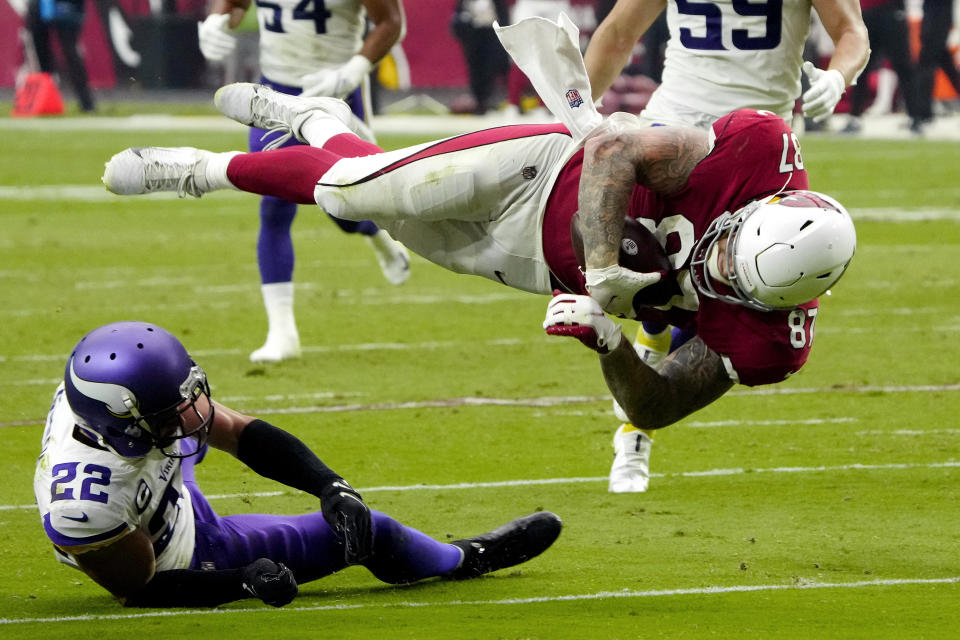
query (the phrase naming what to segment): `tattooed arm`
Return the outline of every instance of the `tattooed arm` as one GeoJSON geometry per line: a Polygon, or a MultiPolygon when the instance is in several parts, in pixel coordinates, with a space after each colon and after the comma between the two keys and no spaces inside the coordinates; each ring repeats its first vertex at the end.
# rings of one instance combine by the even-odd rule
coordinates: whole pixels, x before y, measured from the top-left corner
{"type": "Polygon", "coordinates": [[[669,356],[654,369],[642,362],[629,342],[623,339],[617,348],[600,357],[602,370],[611,393],[629,417],[632,424],[640,428],[655,429],[667,426],[704,407],[723,395],[734,384],[727,372],[720,356],[704,344],[700,338],[694,337],[669,356]]]}
{"type": "Polygon", "coordinates": [[[707,132],[679,127],[649,127],[598,135],[586,141],[578,198],[580,231],[583,236],[586,269],[601,269],[617,263],[624,218],[633,189],[637,184],[667,195],[681,191],[696,164],[708,154],[710,149],[707,132]]]}

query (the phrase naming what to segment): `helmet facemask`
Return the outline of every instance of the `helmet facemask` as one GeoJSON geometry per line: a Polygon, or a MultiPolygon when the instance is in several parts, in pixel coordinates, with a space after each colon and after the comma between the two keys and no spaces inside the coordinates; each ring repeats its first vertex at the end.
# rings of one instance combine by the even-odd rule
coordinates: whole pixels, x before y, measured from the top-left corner
{"type": "Polygon", "coordinates": [[[690,273],[694,284],[699,293],[711,298],[761,311],[769,311],[776,308],[751,297],[741,285],[735,266],[736,249],[739,232],[747,218],[757,211],[773,197],[771,197],[749,203],[733,214],[726,212],[713,220],[700,240],[695,246],[690,265],[690,273]],[[726,272],[722,277],[720,273],[713,273],[711,258],[719,249],[719,243],[726,237],[727,241],[723,259],[726,272]],[[712,281],[722,278],[733,294],[726,294],[717,290],[712,281]]]}
{"type": "MultiPolygon", "coordinates": [[[[149,442],[150,446],[159,450],[166,456],[172,458],[184,458],[196,454],[206,442],[214,416],[214,407],[211,399],[209,386],[204,371],[198,366],[194,365],[180,387],[181,402],[173,406],[148,414],[141,414],[132,395],[124,393],[123,402],[133,419],[122,435],[149,442]],[[179,441],[186,438],[195,438],[199,443],[197,449],[188,453],[167,450],[179,441]],[[196,402],[205,397],[206,415],[198,407],[196,402]],[[191,423],[196,425],[188,428],[191,423]]],[[[116,432],[115,428],[109,426],[110,430],[116,432]]]]}

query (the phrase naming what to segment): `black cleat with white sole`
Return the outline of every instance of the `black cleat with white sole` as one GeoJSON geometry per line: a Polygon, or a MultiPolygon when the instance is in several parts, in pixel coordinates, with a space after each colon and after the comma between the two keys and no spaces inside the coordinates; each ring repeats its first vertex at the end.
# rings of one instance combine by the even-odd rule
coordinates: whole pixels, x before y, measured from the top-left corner
{"type": "Polygon", "coordinates": [[[516,519],[487,533],[452,542],[464,552],[464,559],[460,566],[445,577],[457,580],[470,579],[495,571],[523,563],[539,555],[551,546],[558,537],[562,528],[562,522],[559,517],[550,512],[538,512],[516,519]]]}

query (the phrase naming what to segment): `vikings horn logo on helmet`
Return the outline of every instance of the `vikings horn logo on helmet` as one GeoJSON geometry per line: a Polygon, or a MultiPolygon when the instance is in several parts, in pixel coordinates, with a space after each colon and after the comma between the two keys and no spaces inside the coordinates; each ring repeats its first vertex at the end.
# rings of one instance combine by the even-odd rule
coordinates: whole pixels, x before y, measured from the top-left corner
{"type": "Polygon", "coordinates": [[[120,418],[133,417],[125,401],[125,396],[136,407],[137,402],[133,392],[121,385],[111,383],[97,382],[82,379],[76,373],[71,358],[70,369],[71,381],[75,388],[86,396],[104,403],[108,411],[113,415],[120,418]]]}

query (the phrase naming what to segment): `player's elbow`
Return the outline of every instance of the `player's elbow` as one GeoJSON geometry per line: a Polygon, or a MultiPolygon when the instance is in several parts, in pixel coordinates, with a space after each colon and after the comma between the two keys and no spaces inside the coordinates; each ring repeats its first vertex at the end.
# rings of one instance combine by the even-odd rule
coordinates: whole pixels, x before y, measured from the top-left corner
{"type": "Polygon", "coordinates": [[[584,148],[584,153],[585,163],[588,162],[595,164],[602,163],[607,163],[622,158],[627,144],[626,135],[622,132],[612,131],[607,131],[599,133],[585,141],[584,148]]]}
{"type": "Polygon", "coordinates": [[[683,398],[676,395],[666,386],[662,386],[658,389],[649,389],[645,392],[633,394],[625,398],[618,398],[621,407],[633,426],[643,429],[654,430],[669,426],[679,421],[697,410],[700,406],[685,402],[683,398]]]}
{"type": "Polygon", "coordinates": [[[395,44],[399,44],[406,37],[406,23],[405,16],[399,5],[395,7],[388,7],[388,10],[381,15],[374,21],[377,28],[383,33],[395,44]]]}
{"type": "Polygon", "coordinates": [[[120,605],[126,608],[141,606],[137,604],[137,595],[146,589],[147,583],[141,584],[117,584],[108,586],[102,584],[107,590],[120,605]]]}
{"type": "Polygon", "coordinates": [[[647,408],[641,409],[632,409],[624,408],[624,412],[634,427],[647,430],[655,430],[663,428],[672,424],[678,420],[678,418],[668,413],[661,410],[647,408]]]}
{"type": "Polygon", "coordinates": [[[141,606],[137,601],[139,595],[146,591],[149,581],[135,580],[137,581],[126,581],[109,583],[99,582],[101,586],[107,590],[120,605],[126,608],[141,606]]]}

